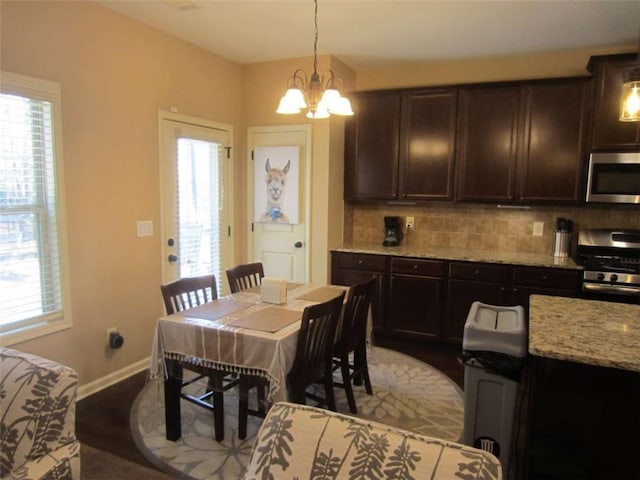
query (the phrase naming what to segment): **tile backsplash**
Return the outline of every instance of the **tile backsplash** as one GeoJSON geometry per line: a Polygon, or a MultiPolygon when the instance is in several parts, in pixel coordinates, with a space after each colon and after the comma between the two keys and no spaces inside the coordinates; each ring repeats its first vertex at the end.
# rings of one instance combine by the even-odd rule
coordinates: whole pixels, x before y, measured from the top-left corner
{"type": "Polygon", "coordinates": [[[435,204],[408,206],[376,204],[346,204],[345,215],[345,243],[382,243],[384,230],[383,217],[389,215],[415,217],[415,227],[404,235],[403,244],[413,247],[445,247],[466,248],[472,250],[496,250],[508,252],[533,253],[552,253],[555,224],[558,217],[568,218],[574,221],[573,252],[577,241],[577,230],[589,228],[625,228],[640,229],[640,208],[636,206],[574,207],[532,207],[528,209],[499,208],[495,205],[435,204]],[[533,236],[533,222],[543,222],[543,236],[533,236]]]}

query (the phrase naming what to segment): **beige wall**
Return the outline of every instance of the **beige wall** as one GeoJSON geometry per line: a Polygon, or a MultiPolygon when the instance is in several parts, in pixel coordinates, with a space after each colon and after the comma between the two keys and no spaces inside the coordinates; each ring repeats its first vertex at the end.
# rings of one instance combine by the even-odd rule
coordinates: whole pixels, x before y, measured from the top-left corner
{"type": "MultiPolygon", "coordinates": [[[[233,125],[236,140],[244,137],[241,124],[242,98],[242,71],[239,66],[90,2],[1,2],[1,66],[3,70],[59,82],[61,86],[72,308],[74,323],[72,329],[14,346],[20,349],[63,362],[78,370],[81,386],[148,357],[157,317],[162,311],[160,292],[159,183],[158,152],[158,111],[176,107],[178,112],[233,125]],[[125,337],[124,347],[117,351],[106,350],[106,328],[117,326],[125,337]],[[136,220],[153,220],[154,237],[136,238],[136,220]]],[[[243,161],[243,155],[236,155],[236,161],[243,161]]]]}
{"type": "Polygon", "coordinates": [[[524,55],[491,57],[466,60],[435,62],[427,64],[415,64],[399,65],[394,68],[358,70],[357,75],[356,87],[357,91],[391,88],[445,85],[469,83],[562,77],[583,76],[587,75],[586,66],[590,56],[616,53],[637,52],[637,44],[605,47],[598,47],[556,52],[533,53],[524,55]]]}

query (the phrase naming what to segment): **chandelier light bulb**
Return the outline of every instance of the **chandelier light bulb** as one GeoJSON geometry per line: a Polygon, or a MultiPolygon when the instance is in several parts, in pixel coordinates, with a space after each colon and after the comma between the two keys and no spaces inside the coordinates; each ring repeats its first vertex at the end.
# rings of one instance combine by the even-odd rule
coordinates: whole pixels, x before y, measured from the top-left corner
{"type": "Polygon", "coordinates": [[[340,97],[329,110],[331,114],[339,115],[344,116],[350,116],[354,114],[349,100],[345,97],[340,97]]]}

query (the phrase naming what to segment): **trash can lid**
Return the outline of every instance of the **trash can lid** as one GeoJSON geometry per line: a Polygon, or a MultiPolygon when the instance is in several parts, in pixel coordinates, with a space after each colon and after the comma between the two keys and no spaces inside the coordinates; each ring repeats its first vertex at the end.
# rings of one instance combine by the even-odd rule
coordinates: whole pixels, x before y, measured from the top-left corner
{"type": "Polygon", "coordinates": [[[524,308],[520,306],[507,307],[490,305],[475,301],[471,306],[464,329],[463,342],[463,349],[469,351],[482,351],[502,353],[519,357],[526,357],[527,343],[527,335],[524,308]]]}

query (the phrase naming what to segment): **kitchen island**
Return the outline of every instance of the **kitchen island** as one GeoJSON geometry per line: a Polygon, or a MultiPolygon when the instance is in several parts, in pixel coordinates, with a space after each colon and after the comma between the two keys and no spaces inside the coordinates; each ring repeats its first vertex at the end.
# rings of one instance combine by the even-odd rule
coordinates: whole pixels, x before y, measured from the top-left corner
{"type": "Polygon", "coordinates": [[[540,357],[640,372],[640,305],[631,305],[619,303],[541,295],[530,295],[529,331],[529,353],[540,357]]]}
{"type": "Polygon", "coordinates": [[[530,298],[529,329],[529,347],[527,437],[525,452],[526,478],[568,478],[619,479],[640,478],[640,355],[638,349],[640,342],[640,306],[608,302],[532,294],[530,298]]]}

